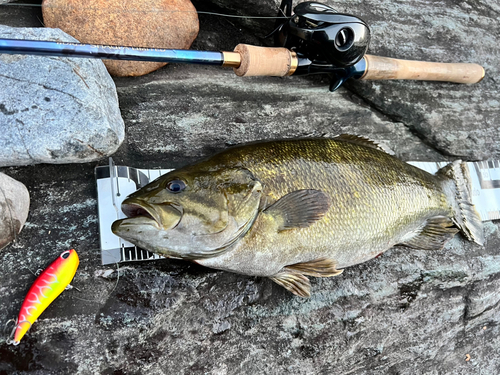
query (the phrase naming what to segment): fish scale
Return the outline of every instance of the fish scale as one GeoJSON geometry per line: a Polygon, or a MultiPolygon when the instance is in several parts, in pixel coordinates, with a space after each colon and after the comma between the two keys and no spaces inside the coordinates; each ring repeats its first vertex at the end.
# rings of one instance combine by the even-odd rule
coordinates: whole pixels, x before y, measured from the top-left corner
{"type": "Polygon", "coordinates": [[[198,163],[167,173],[130,196],[122,203],[132,215],[113,224],[112,229],[115,234],[143,248],[168,257],[188,259],[209,267],[250,275],[266,276],[300,296],[309,296],[309,283],[306,276],[332,276],[338,274],[338,270],[369,260],[397,244],[430,249],[439,249],[460,229],[467,238],[482,244],[481,224],[479,216],[471,206],[457,203],[456,199],[470,201],[462,166],[459,162],[451,164],[433,175],[401,161],[382,150],[371,141],[356,136],[341,136],[334,139],[305,139],[264,142],[234,147],[198,163]],[[168,229],[156,218],[169,205],[182,206],[181,213],[168,218],[168,229]],[[183,192],[168,193],[165,188],[172,179],[182,179],[187,187],[183,192]],[[228,218],[225,228],[216,230],[207,218],[224,216],[228,218]],[[150,217],[135,215],[135,206],[149,210],[150,217]],[[230,194],[233,204],[224,204],[230,194]],[[451,228],[454,222],[458,228],[451,228]]]}
{"type": "MultiPolygon", "coordinates": [[[[243,163],[263,184],[270,194],[280,197],[298,189],[315,189],[331,192],[332,206],[325,218],[311,227],[272,237],[263,230],[253,230],[256,235],[243,238],[233,253],[245,258],[245,273],[255,273],[260,272],[262,276],[270,276],[287,264],[269,260],[268,267],[258,263],[254,264],[255,255],[272,248],[270,259],[275,252],[285,253],[299,263],[327,255],[335,259],[339,268],[347,267],[370,258],[395,244],[403,231],[415,220],[415,216],[420,216],[421,221],[413,227],[418,227],[426,217],[449,214],[451,210],[441,194],[436,194],[437,190],[418,189],[420,185],[438,187],[428,176],[412,167],[408,168],[427,179],[426,183],[415,186],[414,179],[404,179],[398,174],[391,174],[390,166],[381,170],[377,163],[367,170],[365,164],[357,163],[366,173],[353,173],[351,165],[341,163],[353,160],[359,152],[365,150],[362,146],[347,144],[348,152],[344,152],[344,158],[340,159],[341,154],[336,146],[331,152],[336,157],[328,158],[337,164],[329,178],[325,178],[324,159],[317,163],[310,154],[319,146],[311,141],[312,148],[306,148],[308,158],[292,158],[278,167],[280,171],[292,169],[298,171],[295,182],[279,183],[282,179],[277,179],[265,171],[267,167],[259,162],[266,152],[265,148],[258,153],[250,153],[253,158],[247,158],[243,163]],[[357,190],[363,199],[352,200],[352,197],[357,190]],[[420,191],[420,199],[407,199],[420,191]],[[396,226],[404,213],[407,220],[396,226]],[[389,181],[394,188],[382,189],[389,181]],[[371,248],[367,248],[368,236],[371,240],[371,248]],[[426,199],[429,195],[434,198],[431,203],[426,199]],[[335,175],[342,175],[343,179],[331,177],[335,175]],[[364,210],[365,206],[372,206],[372,210],[364,210]],[[373,184],[366,184],[367,179],[371,180],[373,184]],[[365,248],[367,253],[359,254],[365,248]]],[[[222,255],[220,259],[215,258],[201,261],[204,265],[231,270],[231,263],[222,255]]],[[[277,151],[289,155],[297,154],[296,150],[285,147],[277,151]]],[[[380,158],[385,158],[385,154],[377,150],[369,150],[380,158]]],[[[397,167],[401,168],[408,166],[398,160],[397,167]]],[[[254,226],[260,226],[258,220],[254,226]]],[[[268,144],[275,149],[276,145],[268,144]]],[[[273,160],[273,165],[278,164],[273,160]]]]}

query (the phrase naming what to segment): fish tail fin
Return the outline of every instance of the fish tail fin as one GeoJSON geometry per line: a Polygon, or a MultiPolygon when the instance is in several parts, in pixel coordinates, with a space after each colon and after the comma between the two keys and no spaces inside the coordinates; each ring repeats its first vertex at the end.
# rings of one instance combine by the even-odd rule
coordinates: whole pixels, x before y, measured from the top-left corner
{"type": "Polygon", "coordinates": [[[480,216],[472,202],[471,187],[471,180],[467,164],[459,160],[457,160],[445,166],[438,171],[435,175],[447,178],[446,183],[449,186],[449,179],[453,180],[455,186],[454,191],[454,200],[453,205],[455,213],[452,219],[454,223],[465,236],[468,240],[473,241],[480,245],[484,245],[484,236],[482,222],[480,216]]]}

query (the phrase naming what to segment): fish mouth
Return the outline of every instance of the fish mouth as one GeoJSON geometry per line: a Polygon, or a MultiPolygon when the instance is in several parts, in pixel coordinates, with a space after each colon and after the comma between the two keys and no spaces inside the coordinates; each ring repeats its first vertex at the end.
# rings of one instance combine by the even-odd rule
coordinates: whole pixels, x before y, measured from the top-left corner
{"type": "Polygon", "coordinates": [[[126,218],[145,217],[154,220],[159,223],[158,217],[155,217],[155,211],[151,207],[147,207],[141,204],[136,203],[132,202],[128,202],[126,200],[122,203],[121,208],[122,212],[128,217],[126,218]]]}
{"type": "Polygon", "coordinates": [[[137,223],[153,225],[159,229],[169,230],[175,227],[180,221],[182,217],[182,210],[176,206],[166,203],[160,205],[156,208],[140,200],[133,198],[128,198],[123,201],[121,207],[122,211],[127,217],[126,221],[130,223],[137,223]]]}

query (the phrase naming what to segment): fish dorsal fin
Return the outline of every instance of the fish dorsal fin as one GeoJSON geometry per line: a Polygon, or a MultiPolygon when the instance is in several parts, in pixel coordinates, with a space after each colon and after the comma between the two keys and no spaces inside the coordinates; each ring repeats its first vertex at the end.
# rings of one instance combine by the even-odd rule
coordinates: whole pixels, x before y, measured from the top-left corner
{"type": "Polygon", "coordinates": [[[441,250],[444,246],[459,230],[453,226],[453,222],[450,218],[438,216],[428,220],[420,232],[410,239],[402,243],[404,245],[415,249],[432,250],[441,250]]]}
{"type": "Polygon", "coordinates": [[[337,262],[331,259],[325,258],[320,258],[307,262],[299,263],[287,266],[286,269],[290,269],[298,272],[305,275],[317,277],[327,277],[336,276],[342,273],[344,270],[337,270],[336,267],[337,262]]]}
{"type": "Polygon", "coordinates": [[[309,189],[295,191],[284,196],[263,211],[264,213],[272,216],[276,221],[278,226],[277,230],[285,230],[295,228],[304,228],[309,226],[319,220],[325,215],[329,208],[331,203],[329,196],[322,191],[309,189]]]}
{"type": "Polygon", "coordinates": [[[289,270],[285,268],[281,271],[275,275],[270,277],[274,282],[283,287],[294,294],[301,297],[310,297],[310,282],[308,278],[302,274],[298,272],[293,270],[289,270]]]}
{"type": "Polygon", "coordinates": [[[333,138],[334,140],[338,140],[354,144],[362,145],[363,146],[368,147],[379,150],[391,155],[396,154],[390,148],[383,144],[378,143],[365,137],[354,135],[346,134],[342,134],[333,138]]]}

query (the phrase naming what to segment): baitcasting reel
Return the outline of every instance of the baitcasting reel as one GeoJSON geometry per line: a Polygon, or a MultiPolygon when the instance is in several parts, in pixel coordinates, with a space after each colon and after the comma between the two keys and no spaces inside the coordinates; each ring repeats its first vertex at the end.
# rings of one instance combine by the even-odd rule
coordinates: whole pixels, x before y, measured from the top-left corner
{"type": "Polygon", "coordinates": [[[338,13],[328,5],[315,2],[306,2],[298,4],[294,9],[294,15],[291,11],[293,0],[282,0],[279,16],[286,16],[290,19],[284,23],[277,22],[275,32],[275,45],[289,49],[297,53],[299,64],[295,75],[299,75],[319,73],[333,73],[333,78],[329,89],[333,91],[341,85],[347,77],[345,77],[347,67],[351,67],[362,59],[366,52],[370,41],[370,31],[366,23],[359,18],[351,15],[338,13]]]}

